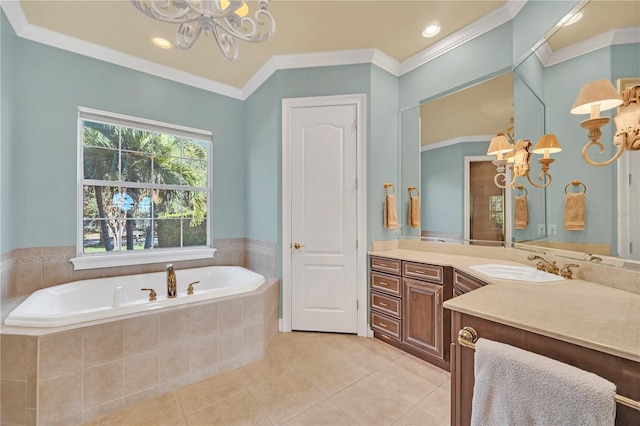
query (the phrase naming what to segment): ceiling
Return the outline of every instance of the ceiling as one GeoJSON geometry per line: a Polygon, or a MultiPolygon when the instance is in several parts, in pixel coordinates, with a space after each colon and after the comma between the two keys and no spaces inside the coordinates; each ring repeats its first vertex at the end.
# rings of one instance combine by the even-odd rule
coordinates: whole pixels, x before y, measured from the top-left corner
{"type": "MultiPolygon", "coordinates": [[[[402,62],[506,4],[505,0],[440,1],[424,0],[403,1],[273,0],[269,9],[276,22],[276,33],[273,39],[257,44],[240,41],[238,62],[230,63],[225,60],[211,36],[201,37],[189,51],[175,49],[163,50],[151,45],[150,37],[160,35],[174,42],[177,25],[157,21],[143,14],[127,0],[92,1],[21,0],[22,9],[29,24],[50,30],[192,74],[239,88],[244,86],[272,56],[357,49],[377,48],[397,61],[402,62]],[[438,21],[443,29],[434,38],[423,38],[422,32],[426,26],[438,21]]],[[[250,5],[254,11],[257,3],[252,1],[250,5]]]]}

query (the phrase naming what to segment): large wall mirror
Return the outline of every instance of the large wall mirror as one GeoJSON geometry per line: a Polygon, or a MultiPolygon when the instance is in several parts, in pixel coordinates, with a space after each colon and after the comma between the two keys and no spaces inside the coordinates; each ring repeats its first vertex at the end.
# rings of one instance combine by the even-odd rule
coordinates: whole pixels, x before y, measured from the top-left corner
{"type": "MultiPolygon", "coordinates": [[[[406,237],[422,236],[434,240],[457,242],[472,239],[523,243],[527,249],[550,251],[581,259],[592,258],[618,266],[637,266],[630,259],[640,259],[640,206],[638,206],[640,175],[635,180],[636,186],[619,189],[619,180],[629,180],[618,175],[621,169],[640,170],[639,152],[626,153],[620,161],[608,166],[594,167],[583,161],[581,150],[588,141],[587,132],[579,122],[589,117],[573,115],[569,112],[582,86],[591,81],[607,77],[615,86],[619,78],[640,77],[640,3],[624,1],[584,1],[573,10],[583,12],[582,20],[570,26],[552,29],[538,44],[539,48],[516,66],[512,72],[490,76],[424,102],[420,105],[399,112],[401,139],[401,195],[408,198],[407,187],[418,187],[421,197],[421,223],[419,228],[402,225],[402,235],[406,237]],[[555,161],[551,166],[552,183],[545,189],[533,188],[525,179],[521,183],[525,190],[506,191],[502,194],[474,193],[472,188],[465,188],[471,163],[483,160],[491,137],[509,128],[511,116],[516,139],[530,139],[534,144],[543,133],[557,134],[562,151],[554,155],[555,161]],[[582,191],[583,185],[572,185],[577,180],[588,189],[585,195],[586,217],[584,230],[572,231],[564,229],[565,192],[582,191]],[[515,229],[510,206],[514,198],[526,194],[529,208],[528,223],[524,229],[515,229]],[[470,221],[478,214],[494,220],[485,224],[494,234],[477,236],[470,221]],[[478,196],[490,200],[479,207],[473,204],[478,196]],[[469,129],[476,119],[489,127],[469,129]],[[509,90],[499,89],[509,79],[509,90]]],[[[616,129],[613,121],[602,129],[605,151],[600,157],[595,151],[589,154],[598,161],[609,159],[614,153],[612,141],[616,129]]],[[[531,163],[533,177],[538,175],[541,167],[534,156],[531,163]]],[[[602,114],[613,117],[617,111],[612,110],[602,114]]]]}
{"type": "MultiPolygon", "coordinates": [[[[582,158],[582,150],[588,139],[587,131],[579,125],[588,115],[572,115],[570,111],[581,89],[585,84],[600,79],[608,79],[615,85],[640,77],[640,3],[624,1],[591,1],[581,3],[573,10],[583,16],[574,24],[557,29],[538,49],[514,70],[522,82],[541,98],[546,110],[546,132],[556,134],[563,150],[553,156],[557,159],[550,169],[554,181],[546,190],[546,240],[536,245],[560,250],[568,256],[606,262],[620,266],[638,267],[631,259],[640,259],[640,181],[640,152],[625,153],[621,159],[607,166],[591,166],[582,158]],[[585,213],[584,229],[572,230],[565,222],[565,204],[567,193],[584,192],[585,213]]],[[[601,140],[605,148],[601,155],[596,148],[589,149],[589,156],[595,161],[601,162],[610,159],[616,151],[612,142],[616,127],[613,120],[603,128],[601,140]]],[[[516,99],[516,116],[527,113],[525,106],[516,99]]],[[[603,116],[614,117],[618,109],[602,112],[603,116]]]]}

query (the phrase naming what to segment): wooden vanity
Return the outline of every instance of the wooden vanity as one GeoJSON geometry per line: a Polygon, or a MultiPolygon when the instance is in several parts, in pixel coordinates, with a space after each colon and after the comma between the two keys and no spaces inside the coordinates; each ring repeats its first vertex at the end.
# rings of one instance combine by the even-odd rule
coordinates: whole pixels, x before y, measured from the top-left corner
{"type": "MultiPolygon", "coordinates": [[[[466,425],[470,423],[474,380],[474,350],[457,343],[458,331],[464,327],[472,327],[480,337],[511,345],[552,358],[598,375],[616,384],[618,395],[640,402],[640,294],[578,279],[536,283],[491,278],[472,270],[471,265],[482,263],[517,264],[512,261],[406,249],[395,249],[370,252],[370,322],[374,336],[451,372],[452,425],[466,425]]],[[[640,424],[640,411],[617,403],[616,424],[640,424]]],[[[633,282],[640,285],[640,278],[633,278],[633,282]]]]}
{"type": "Polygon", "coordinates": [[[375,337],[404,350],[439,367],[449,371],[450,323],[450,312],[443,309],[443,303],[452,297],[452,267],[442,266],[382,257],[372,256],[370,260],[370,323],[375,337]]]}

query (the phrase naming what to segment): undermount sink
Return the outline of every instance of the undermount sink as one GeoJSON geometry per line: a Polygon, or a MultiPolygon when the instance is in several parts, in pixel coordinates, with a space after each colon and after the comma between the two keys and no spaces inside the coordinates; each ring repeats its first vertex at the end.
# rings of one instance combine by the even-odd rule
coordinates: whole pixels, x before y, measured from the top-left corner
{"type": "Polygon", "coordinates": [[[532,267],[526,266],[503,265],[497,264],[484,264],[480,265],[471,265],[470,268],[483,274],[495,278],[506,279],[533,282],[548,282],[565,280],[564,278],[553,274],[538,270],[532,267]]]}

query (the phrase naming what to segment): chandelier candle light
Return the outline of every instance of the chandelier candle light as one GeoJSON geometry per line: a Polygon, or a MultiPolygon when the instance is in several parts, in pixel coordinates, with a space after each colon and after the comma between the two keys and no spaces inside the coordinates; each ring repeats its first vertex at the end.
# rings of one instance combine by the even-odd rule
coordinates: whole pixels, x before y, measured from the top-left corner
{"type": "Polygon", "coordinates": [[[574,114],[590,114],[590,118],[581,122],[581,127],[588,129],[590,142],[585,145],[582,151],[583,157],[587,163],[593,166],[604,166],[610,164],[619,158],[625,150],[640,150],[640,86],[634,86],[625,90],[622,97],[608,79],[601,79],[586,84],[581,90],[570,112],[574,114]],[[599,154],[604,153],[604,146],[599,140],[602,134],[600,128],[610,122],[610,117],[600,117],[600,112],[615,108],[621,106],[618,115],[614,118],[617,128],[613,141],[618,149],[611,159],[601,162],[594,162],[587,154],[588,148],[594,145],[600,148],[599,154]]]}
{"type": "Polygon", "coordinates": [[[512,146],[507,139],[502,133],[491,139],[487,155],[496,155],[496,159],[492,163],[496,165],[497,172],[494,178],[494,182],[499,188],[515,187],[515,183],[518,177],[525,176],[534,187],[543,188],[550,185],[552,178],[548,171],[551,163],[555,161],[549,154],[560,152],[561,148],[555,135],[551,134],[545,134],[538,141],[533,150],[530,151],[531,141],[526,139],[519,140],[512,146]],[[531,154],[542,154],[544,157],[537,160],[542,166],[537,179],[543,183],[541,184],[534,182],[529,175],[530,167],[531,154]],[[508,177],[506,171],[506,164],[513,164],[510,166],[513,176],[511,182],[507,183],[508,177]]]}
{"type": "Polygon", "coordinates": [[[275,21],[272,15],[268,12],[269,0],[259,0],[257,9],[253,20],[249,15],[249,6],[245,1],[227,0],[131,0],[132,4],[143,13],[157,20],[164,22],[178,24],[176,46],[182,50],[190,49],[203,31],[207,34],[212,34],[224,56],[230,63],[238,60],[238,40],[250,42],[261,42],[272,38],[275,32],[275,21]]]}

